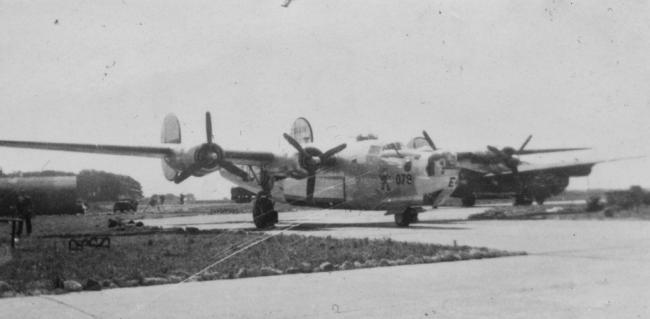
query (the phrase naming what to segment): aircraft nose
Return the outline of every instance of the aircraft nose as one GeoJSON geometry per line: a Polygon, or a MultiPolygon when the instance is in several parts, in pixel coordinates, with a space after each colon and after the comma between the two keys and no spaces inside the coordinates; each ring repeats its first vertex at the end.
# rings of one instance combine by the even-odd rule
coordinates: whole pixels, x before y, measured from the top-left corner
{"type": "Polygon", "coordinates": [[[426,169],[428,176],[444,175],[445,170],[458,169],[458,162],[455,155],[451,153],[445,152],[447,153],[432,154],[428,159],[426,169]]]}

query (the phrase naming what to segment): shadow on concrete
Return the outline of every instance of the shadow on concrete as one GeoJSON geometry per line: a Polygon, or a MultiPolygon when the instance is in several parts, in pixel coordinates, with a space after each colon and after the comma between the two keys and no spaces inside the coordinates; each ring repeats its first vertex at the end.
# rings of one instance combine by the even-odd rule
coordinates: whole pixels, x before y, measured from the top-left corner
{"type": "Polygon", "coordinates": [[[193,227],[199,225],[218,225],[239,224],[252,224],[252,221],[208,221],[204,222],[199,222],[179,223],[175,223],[166,225],[166,227],[193,227]]]}
{"type": "MultiPolygon", "coordinates": [[[[461,226],[469,222],[464,219],[432,220],[419,221],[406,228],[398,227],[393,221],[377,222],[358,222],[342,223],[304,222],[300,220],[284,219],[280,218],[281,224],[299,224],[291,229],[293,231],[309,231],[330,230],[339,228],[383,228],[406,229],[410,229],[449,230],[460,230],[469,229],[469,227],[461,226]]],[[[254,227],[248,227],[248,225],[252,225],[252,221],[206,221],[208,222],[186,223],[178,223],[166,225],[169,227],[190,227],[212,225],[222,225],[245,224],[245,227],[227,228],[231,230],[256,231],[262,232],[272,230],[282,230],[286,226],[279,226],[271,228],[262,229],[258,229],[254,227]]]]}
{"type": "MultiPolygon", "coordinates": [[[[442,221],[422,221],[415,223],[410,227],[399,227],[393,222],[385,221],[387,222],[368,222],[346,223],[308,223],[310,222],[301,223],[297,226],[292,228],[291,230],[298,231],[306,231],[329,230],[340,228],[384,228],[407,229],[416,229],[420,230],[424,229],[433,230],[460,230],[469,229],[468,227],[458,226],[435,226],[438,225],[451,225],[456,224],[465,220],[444,220],[442,221]]],[[[289,219],[282,222],[292,223],[289,219]]]]}

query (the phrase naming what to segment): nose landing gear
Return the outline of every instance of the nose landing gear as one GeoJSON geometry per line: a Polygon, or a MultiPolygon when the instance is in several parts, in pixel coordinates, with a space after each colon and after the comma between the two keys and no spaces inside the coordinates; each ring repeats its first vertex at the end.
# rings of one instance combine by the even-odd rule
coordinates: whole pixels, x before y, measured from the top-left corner
{"type": "Polygon", "coordinates": [[[271,197],[271,191],[273,188],[273,178],[264,172],[262,172],[260,184],[263,190],[257,194],[254,204],[252,213],[255,226],[259,229],[269,228],[275,225],[278,221],[278,213],[274,208],[274,203],[271,197]]]}
{"type": "Polygon", "coordinates": [[[253,209],[253,220],[255,225],[258,229],[262,229],[271,227],[275,225],[278,221],[278,213],[274,209],[274,203],[271,199],[271,195],[263,191],[258,193],[256,198],[253,209]]]}
{"type": "Polygon", "coordinates": [[[411,207],[407,207],[403,212],[394,214],[394,217],[396,225],[400,227],[407,227],[412,223],[414,223],[418,221],[418,215],[417,210],[411,207]]]}

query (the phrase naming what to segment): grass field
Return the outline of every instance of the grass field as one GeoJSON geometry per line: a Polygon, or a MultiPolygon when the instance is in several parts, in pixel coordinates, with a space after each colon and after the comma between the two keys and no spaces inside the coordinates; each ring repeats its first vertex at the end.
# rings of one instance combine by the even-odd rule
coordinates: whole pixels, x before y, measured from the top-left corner
{"type": "MultiPolygon", "coordinates": [[[[482,248],[463,246],[458,247],[400,242],[389,240],[347,239],[323,238],[281,234],[274,236],[262,232],[228,231],[222,230],[200,231],[193,229],[164,230],[130,225],[119,228],[107,228],[108,220],[118,216],[126,220],[157,217],[164,215],[199,213],[220,213],[220,206],[190,208],[187,212],[143,213],[119,214],[93,213],[82,216],[35,216],[34,221],[34,232],[31,237],[22,238],[9,261],[0,266],[0,281],[6,282],[12,289],[6,296],[64,292],[61,284],[66,280],[74,280],[84,285],[90,278],[105,288],[168,283],[191,280],[231,279],[245,277],[303,272],[326,271],[420,263],[426,263],[505,256],[519,254],[482,248]],[[80,251],[68,250],[68,241],[72,238],[79,238],[85,235],[106,235],[111,237],[111,248],[96,248],[86,247],[80,251]]],[[[227,206],[223,213],[229,213],[239,208],[227,206]]],[[[6,233],[4,226],[0,226],[0,231],[6,233]]],[[[4,245],[9,245],[5,238],[4,245]]]]}

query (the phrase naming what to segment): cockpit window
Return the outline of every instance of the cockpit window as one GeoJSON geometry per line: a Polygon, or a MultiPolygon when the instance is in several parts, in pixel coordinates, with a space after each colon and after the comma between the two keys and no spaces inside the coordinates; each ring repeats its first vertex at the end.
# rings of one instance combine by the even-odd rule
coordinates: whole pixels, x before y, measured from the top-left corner
{"type": "Polygon", "coordinates": [[[428,142],[422,137],[414,137],[407,145],[407,147],[414,149],[417,149],[422,147],[429,146],[428,142]]]}
{"type": "Polygon", "coordinates": [[[371,145],[369,151],[368,150],[369,155],[378,155],[380,152],[381,151],[381,147],[377,145],[371,145]]]}
{"type": "Polygon", "coordinates": [[[394,143],[389,143],[384,145],[383,148],[383,150],[401,150],[402,148],[402,144],[399,142],[392,142],[394,143]]]}

